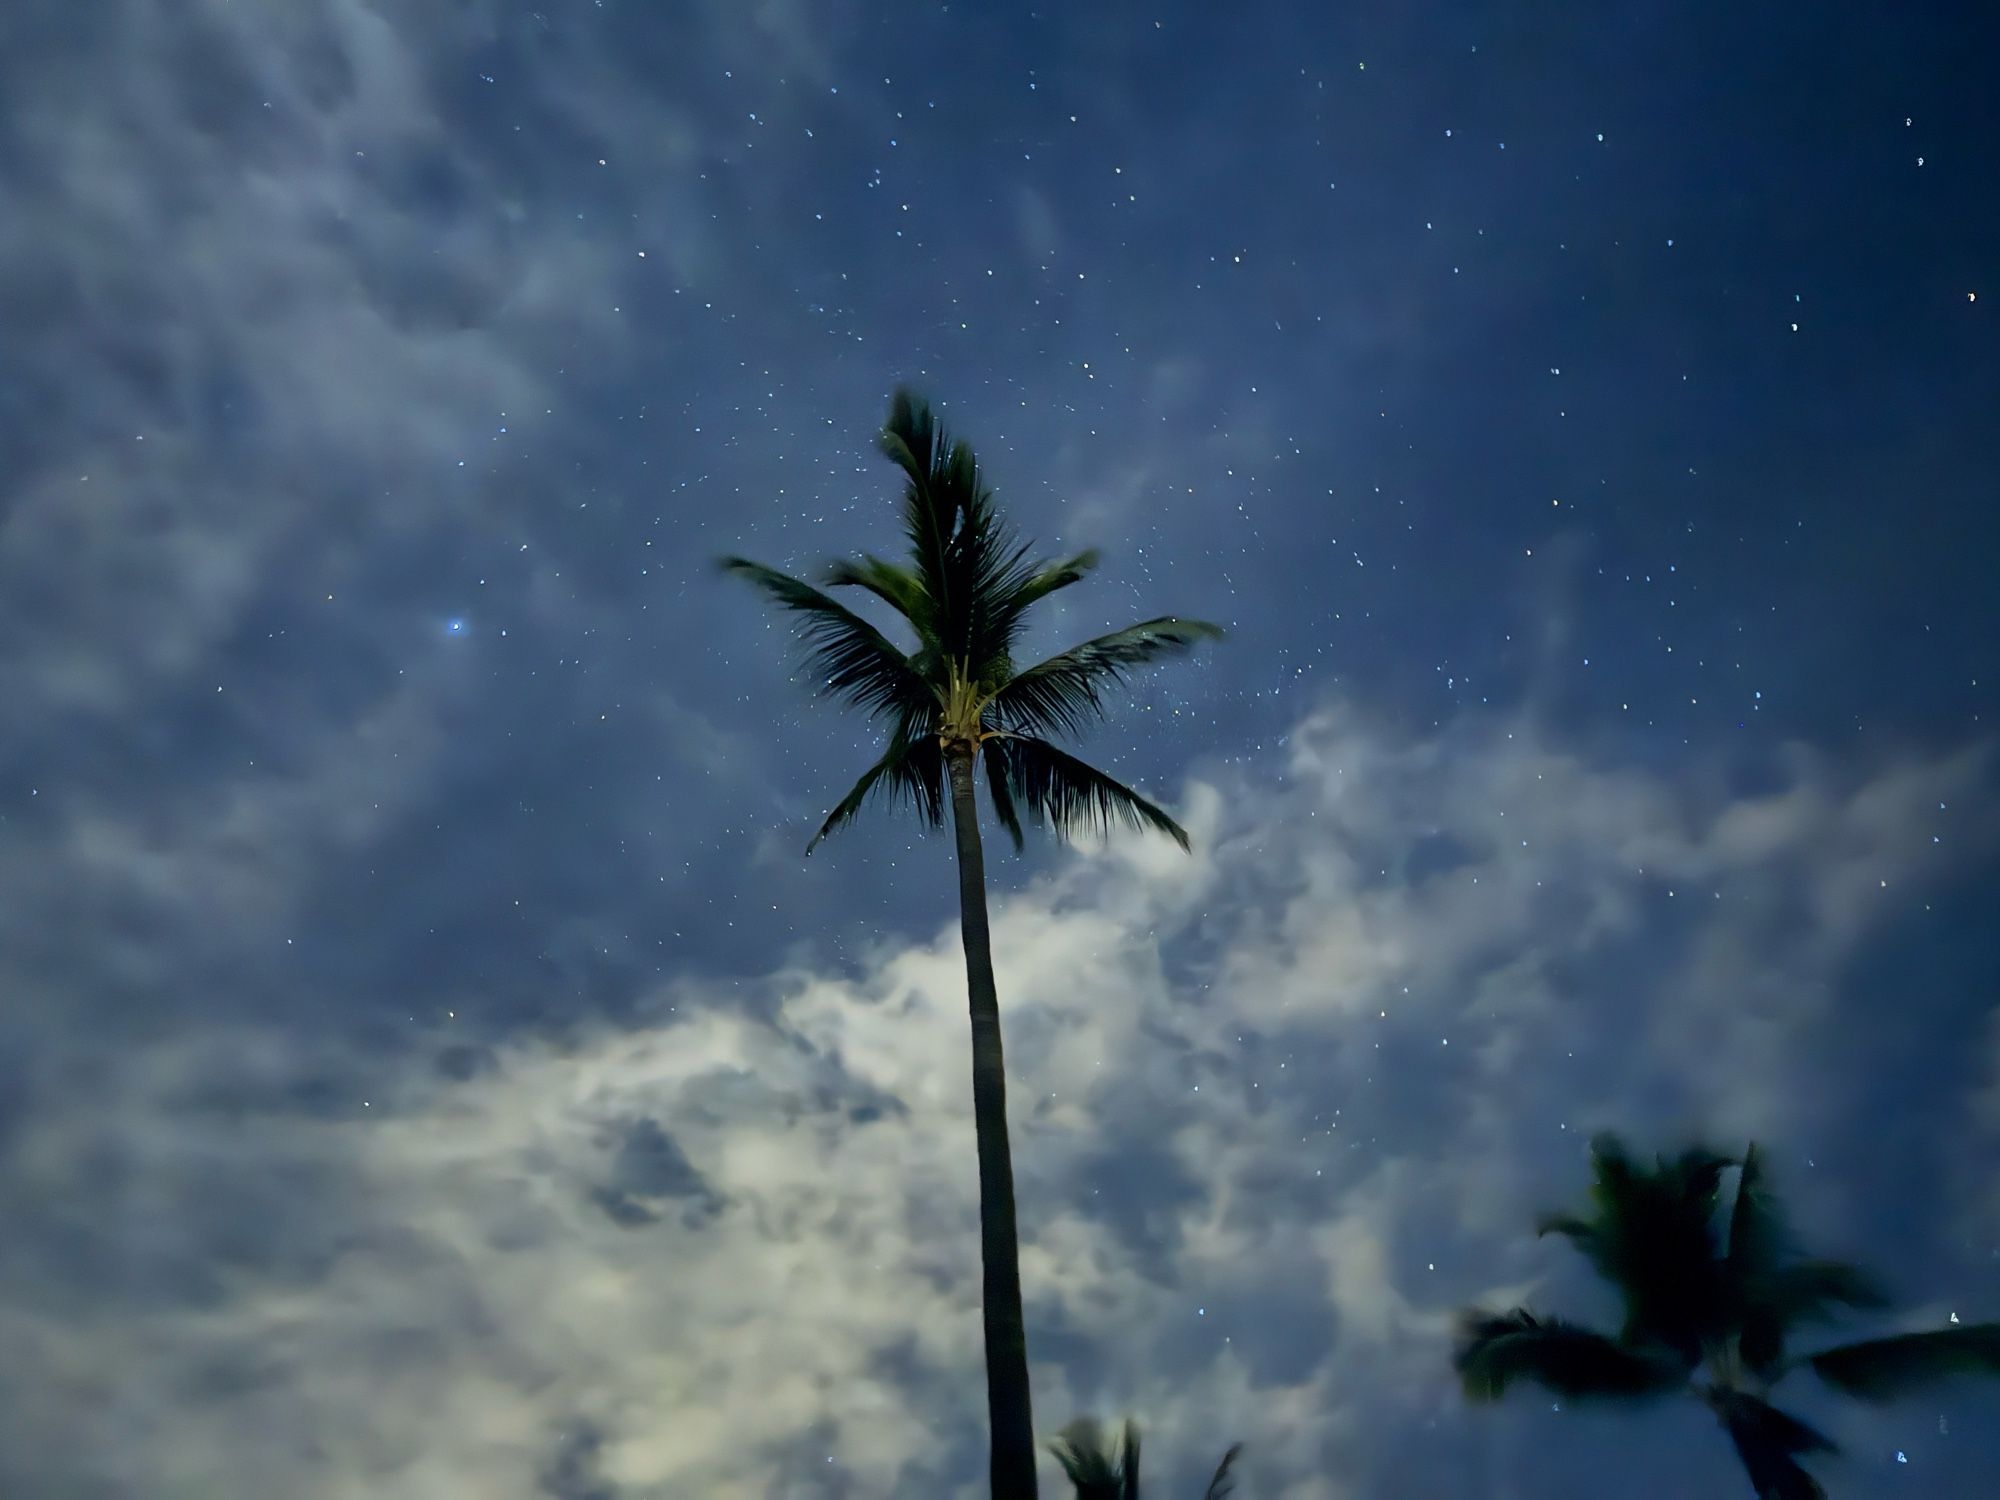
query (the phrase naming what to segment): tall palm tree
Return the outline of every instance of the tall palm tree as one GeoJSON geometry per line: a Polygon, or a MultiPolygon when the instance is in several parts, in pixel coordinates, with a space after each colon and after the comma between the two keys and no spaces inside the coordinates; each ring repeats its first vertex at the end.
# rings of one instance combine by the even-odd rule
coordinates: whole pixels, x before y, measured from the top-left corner
{"type": "MultiPolygon", "coordinates": [[[[1079,1418],[1068,1425],[1049,1445],[1074,1488],[1076,1500],[1140,1500],[1139,1472],[1140,1438],[1136,1422],[1126,1420],[1117,1450],[1108,1449],[1100,1423],[1090,1418],[1079,1418]]],[[[1226,1452],[1204,1493],[1204,1500],[1225,1500],[1235,1491],[1231,1471],[1243,1445],[1232,1445],[1226,1452]]]]}
{"type": "Polygon", "coordinates": [[[2000,1372],[2000,1323],[1954,1326],[1846,1344],[1803,1356],[1788,1355],[1788,1339],[1801,1325],[1828,1320],[1846,1309],[1880,1308],[1886,1301],[1873,1279],[1849,1264],[1797,1257],[1754,1145],[1737,1161],[1700,1146],[1648,1168],[1632,1160],[1617,1137],[1605,1135],[1592,1142],[1593,1184],[1589,1214],[1549,1216],[1539,1230],[1567,1237],[1622,1297],[1625,1323],[1615,1339],[1519,1308],[1500,1315],[1475,1309],[1462,1314],[1456,1365],[1470,1400],[1495,1401],[1516,1380],[1528,1380],[1567,1398],[1647,1398],[1682,1392],[1708,1405],[1728,1434],[1760,1500],[1823,1500],[1824,1491],[1798,1461],[1801,1455],[1835,1450],[1830,1439],[1769,1403],[1770,1388],[1802,1363],[1835,1390],[1879,1400],[1960,1371],[2000,1372]],[[1730,1169],[1737,1171],[1733,1195],[1725,1191],[1730,1169]]]}
{"type": "Polygon", "coordinates": [[[1170,616],[1143,621],[1017,671],[1012,652],[1031,606],[1087,576],[1099,558],[1090,550],[1062,560],[1036,560],[1000,521],[969,444],[951,441],[923,401],[899,389],[878,445],[902,472],[907,564],[867,556],[828,564],[824,583],[861,589],[891,609],[916,642],[908,652],[814,585],[738,557],[721,562],[797,616],[807,664],[820,694],[863,711],[887,732],[884,752],[825,819],[805,851],[856,817],[872,795],[912,804],[928,825],[941,828],[948,802],[956,836],[962,935],[967,966],[980,1201],[984,1323],[993,1493],[997,1500],[1032,1500],[1036,1493],[1034,1444],[1020,1290],[1013,1182],[1005,1116],[1004,1068],[974,789],[975,763],[983,759],[993,812],[1019,849],[1024,816],[1063,835],[1116,822],[1163,832],[1187,849],[1188,835],[1167,813],[1135,791],[1055,746],[1046,736],[1075,732],[1103,715],[1106,689],[1121,684],[1132,670],[1221,634],[1214,625],[1170,616]]]}

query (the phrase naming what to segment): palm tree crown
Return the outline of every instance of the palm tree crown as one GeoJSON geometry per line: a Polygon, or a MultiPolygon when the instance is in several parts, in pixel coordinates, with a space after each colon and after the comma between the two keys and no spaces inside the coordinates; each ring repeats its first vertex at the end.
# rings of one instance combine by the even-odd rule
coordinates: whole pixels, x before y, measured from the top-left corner
{"type": "MultiPolygon", "coordinates": [[[[1126,1420],[1116,1450],[1108,1446],[1102,1427],[1095,1419],[1084,1417],[1071,1422],[1049,1445],[1074,1489],[1076,1500],[1140,1500],[1140,1435],[1136,1422],[1126,1420]]],[[[1227,1449],[1204,1494],[1204,1500],[1225,1500],[1235,1492],[1231,1472],[1243,1446],[1238,1442],[1227,1449]]]]}
{"type": "Polygon", "coordinates": [[[1036,560],[1000,520],[969,444],[951,440],[923,402],[899,390],[879,444],[903,472],[907,564],[865,555],[828,564],[824,583],[865,590],[891,608],[916,638],[908,653],[817,586],[736,556],[722,563],[799,616],[807,663],[821,694],[862,710],[888,730],[886,750],[828,815],[807,849],[855,818],[874,793],[912,804],[929,825],[941,828],[949,800],[947,753],[983,752],[992,807],[1018,848],[1022,842],[1022,814],[1062,835],[1115,822],[1162,831],[1187,848],[1187,834],[1167,813],[1135,791],[1051,744],[1047,736],[1075,734],[1104,713],[1106,688],[1122,683],[1132,670],[1221,634],[1213,624],[1170,616],[1143,621],[1016,670],[1013,654],[1025,617],[1035,603],[1087,576],[1099,560],[1095,550],[1056,560],[1036,560]]]}
{"type": "Polygon", "coordinates": [[[1797,1257],[1754,1146],[1738,1160],[1699,1146],[1648,1167],[1634,1162],[1616,1136],[1595,1139],[1590,1213],[1548,1217],[1539,1228],[1569,1239],[1620,1295],[1625,1318],[1616,1338],[1517,1308],[1501,1315],[1473,1309],[1462,1315],[1456,1365],[1471,1400],[1494,1401],[1516,1380],[1527,1380],[1563,1396],[1645,1398],[1682,1391],[1708,1404],[1730,1436],[1760,1500],[1821,1500],[1824,1492],[1797,1460],[1803,1454],[1834,1451],[1832,1440],[1768,1403],[1770,1388],[1802,1362],[1833,1388],[1863,1398],[1881,1399],[1959,1371],[2000,1372],[2000,1324],[1965,1325],[1846,1344],[1798,1358],[1788,1354],[1789,1341],[1801,1327],[1856,1309],[1880,1308],[1887,1302],[1874,1281],[1853,1265],[1797,1257]]]}

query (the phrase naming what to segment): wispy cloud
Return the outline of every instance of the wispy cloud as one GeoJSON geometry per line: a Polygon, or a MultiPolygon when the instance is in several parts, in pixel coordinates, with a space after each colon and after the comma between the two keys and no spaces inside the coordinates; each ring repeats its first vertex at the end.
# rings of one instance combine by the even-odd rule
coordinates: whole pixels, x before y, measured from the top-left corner
{"type": "MultiPolygon", "coordinates": [[[[1410,740],[1336,705],[1298,725],[1283,786],[1194,782],[1181,799],[1199,843],[1193,860],[1136,840],[1082,853],[995,906],[1038,1404],[1045,1427],[1085,1408],[1144,1412],[1165,1474],[1193,1470],[1239,1436],[1266,1491],[1335,1497],[1376,1493],[1395,1464],[1442,1485],[1484,1450],[1456,1406],[1443,1353],[1448,1310],[1491,1289],[1532,1285],[1548,1267],[1523,1230],[1533,1207],[1572,1188],[1584,1134],[1606,1124],[1646,1134],[1688,1124],[1809,1141],[1852,1080],[1797,1077],[1794,1048],[1827,1020],[1856,947],[1985,847],[1973,839],[1947,855],[1911,833],[1911,813],[1980,775],[1983,751],[1912,759],[1851,779],[1799,758],[1764,793],[1731,797],[1660,776],[1602,768],[1528,724],[1410,740]],[[1756,982],[1724,987],[1754,954],[1756,982]]],[[[960,961],[951,929],[915,945],[884,938],[851,978],[794,966],[774,975],[775,1015],[758,1020],[721,988],[674,986],[636,1027],[584,1026],[563,1042],[453,1040],[451,1022],[390,1050],[364,1040],[312,1047],[234,1025],[92,1059],[93,1088],[41,1094],[3,1169],[17,1216],[0,1291],[14,1362],[0,1447],[25,1493],[556,1495],[972,1492],[980,1418],[976,1221],[960,961]]]]}
{"type": "Polygon", "coordinates": [[[168,7],[134,2],[100,8],[75,26],[66,49],[18,63],[7,87],[9,151],[34,169],[14,176],[0,251],[16,287],[35,286],[8,338],[8,377],[32,407],[0,559],[6,569],[9,693],[58,711],[129,712],[179,688],[281,580],[292,598],[338,596],[361,538],[420,534],[445,514],[476,525],[480,497],[461,469],[508,420],[530,423],[545,409],[563,337],[611,338],[608,298],[586,293],[612,276],[612,247],[552,218],[523,219],[493,169],[455,141],[427,44],[383,10],[359,4],[168,7]]]}

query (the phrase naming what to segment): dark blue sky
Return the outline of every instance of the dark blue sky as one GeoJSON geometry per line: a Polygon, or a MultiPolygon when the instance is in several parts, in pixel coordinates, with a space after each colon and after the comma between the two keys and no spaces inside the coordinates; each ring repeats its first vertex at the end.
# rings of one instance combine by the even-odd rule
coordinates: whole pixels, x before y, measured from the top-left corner
{"type": "MultiPolygon", "coordinates": [[[[1879,1264],[1912,1323],[2000,1317],[2000,945],[1988,917],[2000,852],[1995,745],[2000,120],[1988,77],[2000,30],[1969,7],[1082,6],[613,0],[413,7],[345,0],[13,0],[0,23],[0,1190],[0,1490],[24,1495],[584,1497],[971,1494],[985,1471],[969,1093],[951,852],[905,817],[869,820],[802,860],[816,820],[872,757],[864,727],[805,699],[782,627],[711,568],[724,550],[791,568],[898,544],[895,477],[870,444],[893,385],[918,385],[976,445],[1006,512],[1050,552],[1101,545],[1101,575],[1047,605],[1030,651],[1168,611],[1221,620],[1229,639],[1144,681],[1085,751],[1175,809],[1196,852],[1132,838],[990,859],[1038,1424],[1135,1411],[1163,1493],[1194,1492],[1222,1446],[1246,1439],[1245,1494],[1553,1499],[1739,1492],[1726,1445],[1703,1412],[1466,1411],[1448,1366],[1450,1311],[1477,1298],[1603,1310],[1532,1219],[1581,1191],[1589,1132],[1763,1142],[1815,1248],[1879,1264]]],[[[1837,1496],[1981,1495],[2000,1456],[1989,1391],[1854,1412],[1786,1388],[1848,1451],[1821,1471],[1837,1496]]]]}

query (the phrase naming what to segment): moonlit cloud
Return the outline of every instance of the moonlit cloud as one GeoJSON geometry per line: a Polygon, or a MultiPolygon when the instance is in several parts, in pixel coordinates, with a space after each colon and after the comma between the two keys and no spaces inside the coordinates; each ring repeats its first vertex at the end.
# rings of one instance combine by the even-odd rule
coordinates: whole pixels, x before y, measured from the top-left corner
{"type": "MultiPolygon", "coordinates": [[[[1334,703],[1298,724],[1283,785],[1200,779],[1181,798],[1200,842],[1192,860],[1125,838],[1065,861],[995,906],[1037,1397],[1044,1426],[1082,1409],[1145,1413],[1162,1473],[1183,1480],[1239,1436],[1261,1489],[1336,1497],[1376,1494],[1397,1472],[1441,1484],[1491,1438],[1456,1402],[1445,1355],[1449,1311],[1474,1296],[1536,1289],[1556,1264],[1524,1232],[1536,1201],[1572,1191],[1589,1130],[1669,1131],[1688,1120],[1810,1145],[1847,1113],[1850,1078],[1804,1078],[1801,1047],[1845,1005],[1840,978],[1870,934],[1957,866],[1900,833],[1911,801],[1960,795],[1986,752],[1911,759],[1856,780],[1800,757],[1767,792],[1730,798],[1600,766],[1531,724],[1410,739],[1334,703]],[[1747,988],[1714,981],[1752,952],[1768,976],[1747,988]],[[1902,895],[1864,898],[1883,871],[1902,895]]],[[[880,939],[847,977],[804,963],[774,973],[768,1020],[741,1013],[724,987],[676,986],[629,1026],[580,1026],[561,1041],[460,1045],[446,1021],[391,1051],[317,1048],[241,1026],[93,1058],[98,1088],[42,1101],[33,1146],[9,1157],[7,1195],[35,1207],[7,1262],[4,1319],[43,1377],[12,1383],[0,1443],[33,1493],[145,1485],[214,1496],[643,1493],[765,1494],[833,1466],[857,1495],[965,1486],[980,1415],[976,1223],[961,962],[953,928],[917,943],[880,939]]],[[[1784,1167],[1823,1219],[1795,1150],[1784,1167]]],[[[1863,1228],[1836,1200],[1835,1229],[1863,1228]]]]}

